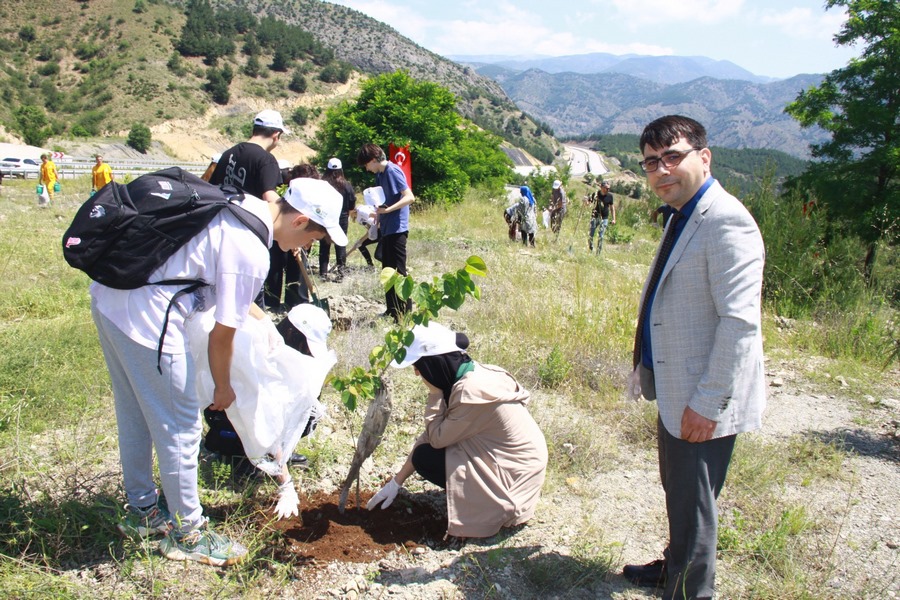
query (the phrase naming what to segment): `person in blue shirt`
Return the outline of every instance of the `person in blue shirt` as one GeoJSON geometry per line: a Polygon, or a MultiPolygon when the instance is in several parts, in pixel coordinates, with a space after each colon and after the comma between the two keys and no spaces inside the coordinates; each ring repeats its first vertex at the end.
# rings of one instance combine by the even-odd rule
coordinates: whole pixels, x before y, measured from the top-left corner
{"type": "MultiPolygon", "coordinates": [[[[416,200],[408,184],[404,173],[398,166],[388,161],[383,150],[376,144],[368,143],[361,147],[357,156],[357,164],[376,176],[376,185],[381,187],[386,201],[376,209],[377,219],[380,228],[382,261],[383,268],[393,268],[402,275],[407,275],[407,242],[409,227],[409,206],[416,200]]],[[[411,301],[402,302],[394,291],[390,290],[385,294],[386,310],[385,315],[398,320],[403,313],[411,310],[411,301]]]]}

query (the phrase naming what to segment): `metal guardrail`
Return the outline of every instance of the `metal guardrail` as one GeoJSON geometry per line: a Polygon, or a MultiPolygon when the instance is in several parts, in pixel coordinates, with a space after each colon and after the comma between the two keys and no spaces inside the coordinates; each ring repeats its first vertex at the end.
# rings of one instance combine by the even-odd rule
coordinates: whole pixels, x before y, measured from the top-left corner
{"type": "MultiPolygon", "coordinates": [[[[114,177],[120,181],[126,177],[133,178],[143,174],[174,166],[178,166],[184,170],[200,176],[206,169],[209,164],[208,162],[185,162],[158,160],[136,159],[118,159],[113,161],[105,161],[111,168],[114,177]]],[[[84,176],[90,176],[92,169],[96,163],[95,159],[71,158],[64,158],[55,162],[59,174],[62,179],[71,179],[84,176]]]]}
{"type": "MultiPolygon", "coordinates": [[[[106,161],[110,166],[114,177],[121,182],[128,176],[129,180],[146,173],[157,171],[168,167],[177,166],[184,170],[199,176],[203,174],[208,166],[209,162],[184,162],[159,160],[123,159],[124,160],[106,161]]],[[[74,179],[80,177],[90,177],[93,168],[96,163],[95,159],[67,158],[54,161],[61,179],[74,179]]],[[[39,179],[39,172],[25,172],[25,179],[39,179]]],[[[11,175],[4,176],[13,179],[11,175]]]]}

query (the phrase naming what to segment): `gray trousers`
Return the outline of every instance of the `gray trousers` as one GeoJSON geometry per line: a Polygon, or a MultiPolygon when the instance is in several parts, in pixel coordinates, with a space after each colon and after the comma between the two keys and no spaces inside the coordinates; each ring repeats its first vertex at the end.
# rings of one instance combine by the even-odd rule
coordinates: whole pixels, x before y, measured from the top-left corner
{"type": "Polygon", "coordinates": [[[162,488],[175,523],[185,532],[205,523],[198,495],[198,455],[202,430],[201,403],[195,391],[193,362],[190,354],[162,354],[161,366],[162,374],[157,371],[157,352],[133,341],[98,311],[92,302],[92,314],[109,372],[113,392],[118,432],[120,456],[127,502],[133,506],[144,507],[156,503],[157,491],[153,479],[153,447],[156,449],[162,488]]]}
{"type": "Polygon", "coordinates": [[[691,443],[672,436],[658,418],[658,448],[660,475],[665,494],[669,528],[669,545],[665,552],[668,563],[668,580],[663,595],[663,600],[712,598],[714,594],[718,516],[716,500],[724,484],[734,447],[736,434],[699,443],[691,443]]]}

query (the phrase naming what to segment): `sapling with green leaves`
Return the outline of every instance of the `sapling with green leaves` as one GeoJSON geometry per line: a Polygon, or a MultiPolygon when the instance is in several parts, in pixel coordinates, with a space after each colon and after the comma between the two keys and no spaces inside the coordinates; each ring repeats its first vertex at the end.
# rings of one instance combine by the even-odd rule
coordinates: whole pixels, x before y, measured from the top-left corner
{"type": "Polygon", "coordinates": [[[417,282],[410,276],[401,275],[394,269],[384,269],[381,274],[381,282],[385,291],[394,290],[401,302],[413,301],[414,309],[404,314],[401,320],[384,335],[384,344],[374,347],[369,355],[370,368],[355,367],[346,376],[335,378],[332,382],[333,387],[341,393],[341,400],[347,409],[353,411],[362,401],[369,400],[369,404],[348,474],[342,486],[338,509],[343,513],[351,485],[357,481],[357,508],[359,504],[359,471],[362,464],[374,451],[380,443],[390,417],[392,407],[390,383],[384,374],[393,360],[401,362],[414,338],[412,330],[415,325],[426,325],[445,307],[455,310],[462,306],[468,295],[480,300],[480,288],[473,283],[472,276],[485,276],[488,270],[482,258],[473,255],[468,258],[462,269],[433,278],[432,282],[417,282]]]}

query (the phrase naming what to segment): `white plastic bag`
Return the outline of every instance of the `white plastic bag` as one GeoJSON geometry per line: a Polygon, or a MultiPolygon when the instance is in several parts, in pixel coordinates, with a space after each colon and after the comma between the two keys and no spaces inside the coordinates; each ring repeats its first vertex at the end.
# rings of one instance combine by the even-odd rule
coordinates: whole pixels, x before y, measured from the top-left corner
{"type": "Polygon", "coordinates": [[[549,209],[545,209],[542,214],[543,224],[544,228],[550,228],[550,225],[551,217],[549,209]]]}
{"type": "MultiPolygon", "coordinates": [[[[236,401],[225,411],[241,440],[247,456],[254,465],[272,476],[280,475],[311,417],[318,421],[325,409],[317,399],[327,374],[336,362],[336,356],[332,350],[323,358],[307,356],[283,344],[270,350],[266,323],[249,316],[235,334],[231,373],[231,383],[236,395],[236,401]]],[[[211,310],[193,316],[186,322],[186,331],[195,365],[197,392],[201,398],[212,401],[214,386],[208,362],[208,338],[215,321],[211,310]]]]}
{"type": "Polygon", "coordinates": [[[384,191],[381,186],[374,186],[363,190],[363,197],[366,204],[370,206],[377,207],[383,205],[385,202],[385,196],[384,191]]]}

